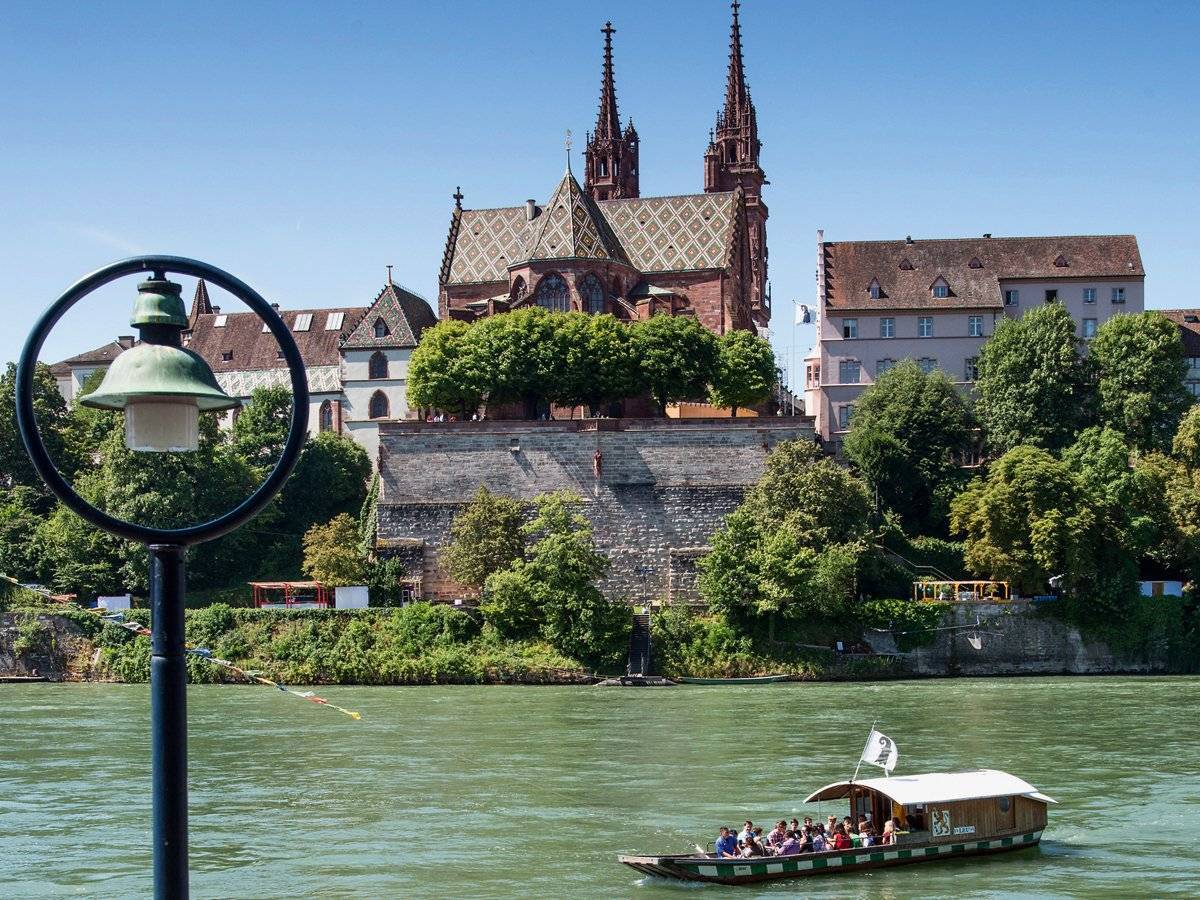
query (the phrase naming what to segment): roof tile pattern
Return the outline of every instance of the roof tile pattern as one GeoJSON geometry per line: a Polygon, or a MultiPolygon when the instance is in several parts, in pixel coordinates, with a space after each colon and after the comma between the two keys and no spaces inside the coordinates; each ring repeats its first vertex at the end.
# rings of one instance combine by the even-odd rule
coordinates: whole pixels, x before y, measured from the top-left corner
{"type": "Polygon", "coordinates": [[[826,306],[845,309],[936,308],[989,308],[1002,306],[1000,281],[1021,278],[1042,280],[1087,277],[1141,278],[1145,274],[1135,236],[1130,235],[913,240],[845,242],[825,243],[826,306]],[[940,275],[950,287],[950,297],[933,298],[931,288],[940,275]],[[883,297],[873,300],[869,297],[872,279],[878,279],[883,297]],[[1055,264],[1061,255],[1067,265],[1055,264]],[[977,258],[978,268],[970,265],[977,258]],[[912,268],[902,265],[907,259],[912,268]]]}
{"type": "Polygon", "coordinates": [[[583,192],[573,175],[568,171],[560,182],[544,211],[533,222],[536,227],[535,236],[524,258],[537,260],[574,258],[625,261],[625,255],[611,229],[593,200],[583,192]]]}
{"type": "MultiPolygon", "coordinates": [[[[216,374],[218,385],[231,397],[248,398],[256,388],[284,386],[290,389],[291,385],[290,374],[286,368],[230,371],[216,374]]],[[[339,393],[342,389],[340,366],[313,366],[306,369],[308,387],[311,394],[330,393],[339,393]]]]}
{"type": "MultiPolygon", "coordinates": [[[[577,243],[577,251],[589,258],[602,258],[592,242],[598,242],[615,261],[626,261],[640,272],[664,272],[722,268],[728,264],[729,250],[738,221],[736,195],[730,191],[666,197],[618,199],[593,203],[579,192],[586,205],[572,206],[571,240],[576,242],[574,216],[587,212],[597,235],[577,243]]],[[[567,217],[554,218],[555,208],[550,205],[530,223],[523,207],[463,211],[450,251],[449,284],[508,281],[507,266],[531,258],[561,258],[563,245],[567,240],[567,217]],[[533,248],[537,245],[554,256],[540,256],[533,248]]]]}
{"type": "Polygon", "coordinates": [[[424,329],[436,323],[437,319],[429,305],[424,299],[412,292],[392,283],[387,283],[341,345],[343,349],[411,348],[416,346],[424,329]],[[375,337],[374,324],[380,318],[386,323],[388,334],[380,337],[375,337]]]}

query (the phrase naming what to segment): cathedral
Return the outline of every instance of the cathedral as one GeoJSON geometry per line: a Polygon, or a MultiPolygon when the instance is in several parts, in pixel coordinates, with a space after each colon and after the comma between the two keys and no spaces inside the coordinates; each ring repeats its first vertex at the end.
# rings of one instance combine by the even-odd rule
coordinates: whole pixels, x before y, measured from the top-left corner
{"type": "Polygon", "coordinates": [[[733,3],[726,95],[703,155],[703,193],[643,198],[639,178],[640,141],[631,119],[622,127],[616,96],[611,22],[605,24],[599,111],[594,132],[587,134],[582,187],[569,166],[544,205],[530,199],[518,206],[489,209],[464,209],[461,189],[457,193],[439,276],[439,316],[467,321],[533,304],[554,311],[608,312],[624,320],[645,319],[657,313],[691,315],[717,334],[743,328],[765,335],[771,314],[766,242],[767,208],[761,196],[766,179],[761,167],[756,115],[744,71],[738,3],[733,3]]]}

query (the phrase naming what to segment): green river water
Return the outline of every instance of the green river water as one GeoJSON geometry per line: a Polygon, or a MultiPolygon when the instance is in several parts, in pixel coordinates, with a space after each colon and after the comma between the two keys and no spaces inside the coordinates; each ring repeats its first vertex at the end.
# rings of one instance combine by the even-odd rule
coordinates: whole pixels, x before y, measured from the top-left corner
{"type": "MultiPolygon", "coordinates": [[[[364,714],[359,722],[261,687],[197,686],[189,690],[192,884],[195,897],[599,898],[768,897],[1079,897],[1200,896],[1200,678],[1042,678],[648,689],[493,687],[329,688],[323,694],[364,714]],[[813,788],[849,776],[867,730],[874,719],[901,747],[897,774],[980,766],[1009,770],[1056,798],[1041,848],[972,861],[943,862],[739,888],[650,882],[615,861],[619,852],[683,852],[714,837],[716,826],[818,813],[798,802],[813,788]]],[[[145,685],[0,685],[0,897],[131,897],[149,893],[148,699],[145,685]]]]}

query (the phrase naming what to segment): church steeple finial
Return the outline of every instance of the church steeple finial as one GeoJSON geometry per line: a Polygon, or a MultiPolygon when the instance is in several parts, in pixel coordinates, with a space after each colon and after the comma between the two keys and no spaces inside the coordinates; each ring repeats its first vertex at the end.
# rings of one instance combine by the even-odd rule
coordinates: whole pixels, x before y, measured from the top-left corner
{"type": "Polygon", "coordinates": [[[745,79],[739,17],[740,0],[734,0],[731,4],[732,14],[729,61],[726,96],[724,112],[728,124],[736,124],[738,116],[747,112],[750,105],[748,90],[745,79]]]}
{"type": "Polygon", "coordinates": [[[611,140],[620,136],[621,132],[614,80],[612,54],[612,36],[616,31],[609,20],[601,31],[605,35],[604,54],[600,100],[595,137],[602,140],[611,140]]]}
{"type": "Polygon", "coordinates": [[[455,201],[455,208],[458,210],[462,210],[462,200],[465,198],[461,191],[461,187],[456,186],[456,191],[452,196],[455,201]]]}
{"type": "Polygon", "coordinates": [[[595,201],[639,196],[638,173],[638,137],[631,120],[628,129],[622,131],[617,102],[614,75],[612,37],[616,30],[609,20],[601,30],[604,37],[604,49],[600,101],[595,131],[587,136],[585,152],[585,188],[595,201]]]}

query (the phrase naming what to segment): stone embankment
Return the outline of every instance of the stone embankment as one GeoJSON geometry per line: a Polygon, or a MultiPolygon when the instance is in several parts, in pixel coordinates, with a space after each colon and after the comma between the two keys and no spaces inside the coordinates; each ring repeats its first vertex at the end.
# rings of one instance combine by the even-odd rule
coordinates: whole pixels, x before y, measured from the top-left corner
{"type": "Polygon", "coordinates": [[[92,679],[92,661],[96,651],[91,637],[79,623],[70,618],[50,613],[15,612],[11,613],[0,613],[0,676],[43,677],[51,681],[92,679]]]}
{"type": "MultiPolygon", "coordinates": [[[[901,662],[911,674],[923,676],[994,676],[1072,674],[1149,674],[1171,672],[1167,641],[1148,641],[1136,650],[1118,652],[1101,640],[1082,632],[1077,626],[1061,621],[1028,601],[1017,600],[1009,603],[955,603],[949,608],[933,643],[902,655],[901,662]],[[977,634],[981,646],[976,650],[968,638],[977,634]],[[970,628],[979,621],[978,629],[970,628]]],[[[877,653],[894,653],[897,649],[893,636],[867,633],[864,638],[877,653]]]]}

